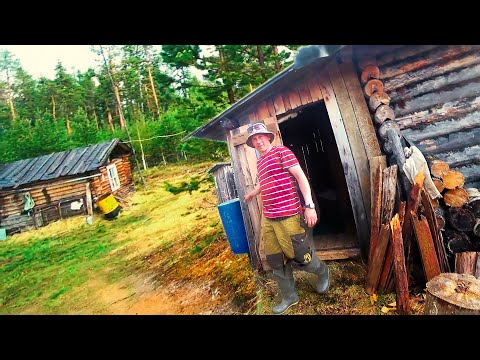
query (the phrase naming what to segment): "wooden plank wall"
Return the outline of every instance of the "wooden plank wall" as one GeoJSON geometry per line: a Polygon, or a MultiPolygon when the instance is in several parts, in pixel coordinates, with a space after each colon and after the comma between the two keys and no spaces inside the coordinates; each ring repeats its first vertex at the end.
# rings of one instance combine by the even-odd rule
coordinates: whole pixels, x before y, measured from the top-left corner
{"type": "Polygon", "coordinates": [[[417,146],[429,161],[436,158],[447,162],[451,169],[460,171],[465,177],[465,187],[480,187],[480,45],[408,45],[397,48],[384,47],[383,52],[377,52],[376,58],[380,71],[380,77],[391,100],[390,106],[394,109],[395,115],[403,136],[417,146]]]}
{"type": "Polygon", "coordinates": [[[282,92],[268,97],[252,109],[246,112],[240,116],[240,123],[253,123],[271,117],[278,117],[287,113],[297,110],[302,107],[319,101],[323,99],[317,79],[314,79],[307,76],[299,80],[297,84],[292,84],[289,88],[282,92]]]}
{"type": "Polygon", "coordinates": [[[233,169],[232,165],[225,165],[216,170],[213,174],[215,181],[215,186],[219,205],[220,204],[229,200],[231,200],[237,197],[237,193],[234,180],[233,169]]]}

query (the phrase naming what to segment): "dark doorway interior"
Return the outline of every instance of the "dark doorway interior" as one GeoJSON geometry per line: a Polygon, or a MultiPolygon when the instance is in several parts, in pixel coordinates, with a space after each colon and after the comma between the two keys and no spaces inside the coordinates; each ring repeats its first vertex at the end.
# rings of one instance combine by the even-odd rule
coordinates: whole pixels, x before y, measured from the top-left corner
{"type": "Polygon", "coordinates": [[[284,145],[290,148],[296,155],[306,175],[310,182],[319,216],[319,221],[313,229],[313,236],[316,250],[328,250],[358,248],[358,244],[353,214],[345,178],[334,135],[324,103],[320,102],[305,108],[298,112],[298,115],[285,121],[280,121],[279,125],[284,145]]]}

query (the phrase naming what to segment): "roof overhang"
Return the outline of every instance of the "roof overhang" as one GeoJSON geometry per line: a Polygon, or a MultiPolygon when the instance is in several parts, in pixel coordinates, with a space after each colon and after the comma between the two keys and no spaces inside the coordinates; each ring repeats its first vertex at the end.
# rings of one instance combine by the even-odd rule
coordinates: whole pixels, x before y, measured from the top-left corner
{"type": "Polygon", "coordinates": [[[245,124],[239,124],[236,117],[270,95],[278,91],[289,83],[316,67],[325,65],[331,57],[345,45],[315,45],[306,47],[300,49],[294,63],[267,81],[205,124],[195,130],[182,139],[183,142],[191,138],[197,138],[221,141],[226,141],[226,129],[235,128],[245,124]],[[302,54],[301,49],[304,49],[303,54],[306,54],[303,59],[298,56],[302,54]]]}

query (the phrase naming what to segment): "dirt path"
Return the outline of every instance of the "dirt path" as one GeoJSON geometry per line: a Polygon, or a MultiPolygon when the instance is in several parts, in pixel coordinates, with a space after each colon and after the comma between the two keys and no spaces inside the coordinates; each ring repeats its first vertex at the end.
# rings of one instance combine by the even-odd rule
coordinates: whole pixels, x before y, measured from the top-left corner
{"type": "Polygon", "coordinates": [[[158,286],[153,280],[132,276],[121,283],[114,284],[104,287],[99,281],[90,281],[89,286],[96,288],[96,298],[103,304],[97,314],[134,315],[192,315],[225,314],[238,314],[231,304],[231,297],[220,293],[219,289],[211,286],[212,282],[173,282],[158,286]]]}

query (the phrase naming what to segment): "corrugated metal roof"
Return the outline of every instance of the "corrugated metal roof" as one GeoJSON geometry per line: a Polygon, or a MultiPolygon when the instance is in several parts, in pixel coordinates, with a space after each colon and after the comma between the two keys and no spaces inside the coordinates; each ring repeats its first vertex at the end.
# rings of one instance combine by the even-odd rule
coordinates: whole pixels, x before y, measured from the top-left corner
{"type": "Polygon", "coordinates": [[[65,151],[49,154],[34,158],[21,160],[8,164],[0,165],[0,189],[12,188],[16,188],[23,185],[40,181],[46,181],[61,177],[77,175],[89,172],[95,170],[104,165],[108,160],[108,158],[116,146],[120,146],[126,154],[131,153],[131,149],[125,144],[121,143],[119,139],[113,139],[111,141],[65,151]]]}

